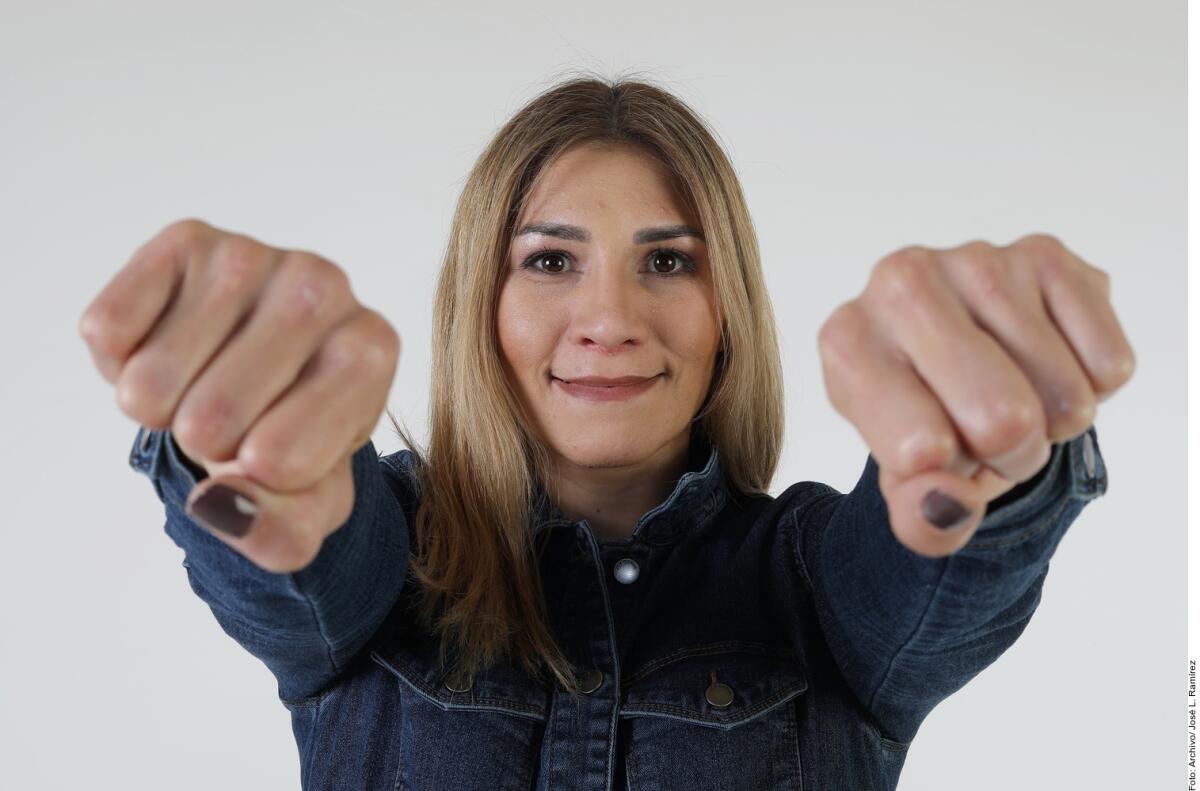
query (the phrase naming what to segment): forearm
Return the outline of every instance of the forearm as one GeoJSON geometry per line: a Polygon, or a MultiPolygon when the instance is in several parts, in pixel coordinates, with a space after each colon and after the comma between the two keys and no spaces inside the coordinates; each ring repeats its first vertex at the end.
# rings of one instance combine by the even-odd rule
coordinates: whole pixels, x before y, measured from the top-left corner
{"type": "Polygon", "coordinates": [[[369,639],[398,596],[403,581],[408,549],[407,523],[399,501],[384,477],[384,467],[370,441],[359,449],[352,460],[356,500],[348,521],[327,537],[312,564],[294,573],[274,573],[262,569],[210,534],[188,516],[182,507],[197,478],[168,432],[154,432],[142,449],[140,431],[131,456],[131,465],[151,479],[166,511],[165,531],[184,552],[189,585],[208,604],[224,631],[267,665],[278,681],[280,699],[289,700],[311,696],[330,682],[369,639]]]}
{"type": "Polygon", "coordinates": [[[935,559],[918,555],[899,543],[890,530],[887,508],[877,486],[878,469],[872,457],[852,492],[842,495],[832,490],[806,506],[801,550],[826,639],[848,683],[890,738],[907,742],[933,706],[959,688],[1002,654],[1018,637],[1037,607],[1050,559],[1064,533],[1089,500],[1104,493],[1107,481],[1094,430],[1057,446],[1044,470],[1012,498],[998,498],[970,541],[955,554],[935,559]],[[1087,473],[1085,455],[1093,462],[1093,473],[1087,473]],[[1094,452],[1085,451],[1091,441],[1094,452]]]}

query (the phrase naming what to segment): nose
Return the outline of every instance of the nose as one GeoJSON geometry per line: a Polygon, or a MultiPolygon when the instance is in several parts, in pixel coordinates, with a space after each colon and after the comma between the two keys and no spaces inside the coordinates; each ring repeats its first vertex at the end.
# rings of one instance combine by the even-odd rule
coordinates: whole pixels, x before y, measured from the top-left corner
{"type": "Polygon", "coordinates": [[[616,352],[627,346],[632,347],[641,343],[645,335],[647,306],[640,291],[636,273],[622,264],[607,262],[590,268],[581,283],[580,294],[572,318],[572,341],[607,352],[616,352]]]}

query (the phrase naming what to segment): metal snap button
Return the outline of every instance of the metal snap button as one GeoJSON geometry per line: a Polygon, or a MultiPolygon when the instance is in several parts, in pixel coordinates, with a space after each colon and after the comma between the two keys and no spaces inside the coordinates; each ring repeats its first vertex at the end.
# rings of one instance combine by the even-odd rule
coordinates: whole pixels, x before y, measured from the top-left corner
{"type": "Polygon", "coordinates": [[[472,681],[468,679],[464,681],[454,680],[452,678],[448,677],[445,682],[445,687],[452,692],[467,692],[472,686],[472,681]]]}
{"type": "Polygon", "coordinates": [[[1082,452],[1084,465],[1088,476],[1095,477],[1095,447],[1090,433],[1083,434],[1082,452]]]}
{"type": "Polygon", "coordinates": [[[579,681],[580,691],[586,694],[590,694],[596,690],[602,685],[604,678],[604,673],[600,670],[594,669],[583,674],[579,681]]]}
{"type": "Polygon", "coordinates": [[[615,563],[613,572],[616,580],[624,584],[629,584],[635,581],[639,575],[639,567],[636,561],[630,558],[622,558],[615,563]]]}
{"type": "Polygon", "coordinates": [[[734,695],[733,690],[727,685],[716,680],[716,671],[713,671],[710,676],[712,682],[705,692],[705,696],[708,703],[715,708],[725,708],[732,704],[734,695]]]}

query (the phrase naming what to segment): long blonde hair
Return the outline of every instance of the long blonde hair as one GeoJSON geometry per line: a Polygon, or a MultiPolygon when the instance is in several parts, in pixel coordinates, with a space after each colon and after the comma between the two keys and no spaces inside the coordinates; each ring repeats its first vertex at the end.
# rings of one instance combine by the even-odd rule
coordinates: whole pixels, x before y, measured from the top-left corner
{"type": "Polygon", "coordinates": [[[716,302],[722,321],[722,346],[708,397],[695,419],[719,453],[729,487],[744,493],[766,493],[779,460],[783,431],[783,385],[774,318],[763,278],[755,232],[735,170],[705,122],[680,99],[648,81],[585,75],[565,78],[525,104],[496,134],[474,164],[457,203],[434,304],[429,445],[424,453],[388,410],[394,430],[415,456],[420,496],[410,580],[420,585],[419,617],[426,628],[441,635],[442,663],[450,645],[458,658],[457,672],[469,676],[503,656],[516,657],[534,677],[548,669],[566,690],[577,693],[573,669],[548,628],[531,521],[537,485],[548,480],[549,455],[505,377],[497,338],[496,309],[511,238],[536,176],[568,148],[586,142],[636,146],[660,159],[677,181],[677,188],[701,224],[711,263],[716,302]]]}

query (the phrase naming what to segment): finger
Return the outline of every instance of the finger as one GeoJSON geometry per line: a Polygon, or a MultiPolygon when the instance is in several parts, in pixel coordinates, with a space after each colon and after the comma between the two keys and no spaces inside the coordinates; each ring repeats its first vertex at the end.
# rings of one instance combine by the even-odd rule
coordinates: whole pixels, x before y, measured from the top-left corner
{"type": "Polygon", "coordinates": [[[253,306],[257,292],[268,277],[274,261],[283,253],[243,236],[224,235],[212,251],[210,265],[187,267],[176,305],[154,328],[142,345],[126,362],[118,383],[118,401],[125,412],[146,426],[171,426],[176,409],[186,390],[253,306]]]}
{"type": "Polygon", "coordinates": [[[965,478],[948,471],[934,471],[904,479],[888,473],[880,467],[879,487],[887,506],[890,526],[898,541],[917,554],[928,557],[944,557],[958,551],[968,542],[983,520],[989,498],[987,491],[1000,477],[982,466],[972,478],[965,478]],[[932,519],[951,511],[964,514],[959,520],[941,528],[932,519]],[[923,502],[932,491],[934,500],[933,508],[927,508],[923,502]]]}
{"type": "Polygon", "coordinates": [[[308,489],[281,495],[257,484],[253,479],[230,473],[206,479],[194,487],[185,504],[185,510],[196,523],[263,569],[275,573],[295,572],[309,565],[319,552],[324,538],[345,523],[352,513],[355,495],[352,471],[352,457],[348,456],[324,477],[308,489]],[[234,491],[221,492],[222,485],[234,491]]]}
{"type": "Polygon", "coordinates": [[[1047,459],[1051,447],[1046,435],[1046,418],[1040,399],[1031,382],[995,339],[979,327],[943,278],[932,251],[921,248],[908,248],[883,260],[876,269],[867,290],[872,320],[880,324],[879,336],[892,340],[949,415],[969,455],[1014,482],[1034,476],[1047,459]]]}
{"type": "Polygon", "coordinates": [[[185,220],[170,225],[138,249],[86,308],[80,318],[78,331],[88,345],[95,363],[107,381],[115,384],[127,359],[150,332],[173,298],[189,261],[205,253],[211,229],[199,220],[185,220]]]}
{"type": "MultiPolygon", "coordinates": [[[[1019,483],[1005,478],[977,462],[973,462],[974,471],[961,477],[972,481],[978,489],[978,500],[986,504],[990,503],[1015,487],[1019,483]]],[[[891,492],[897,484],[909,480],[912,476],[901,476],[880,466],[879,473],[879,484],[882,492],[891,492]]],[[[944,471],[958,472],[948,468],[944,471]]]]}
{"type": "Polygon", "coordinates": [[[880,466],[904,478],[937,469],[946,469],[968,478],[979,469],[980,463],[965,452],[953,422],[905,357],[896,353],[878,335],[878,327],[866,316],[861,302],[856,300],[840,305],[821,328],[819,339],[824,382],[831,404],[856,427],[880,466]],[[880,408],[880,394],[887,394],[887,408],[880,408]]]}
{"type": "MultiPolygon", "coordinates": [[[[290,253],[282,255],[257,303],[252,306],[240,329],[232,336],[187,389],[178,406],[172,424],[173,432],[187,451],[207,460],[225,460],[235,458],[243,438],[267,408],[296,381],[302,369],[332,328],[345,319],[356,307],[346,276],[338,267],[312,254],[290,253]]],[[[337,459],[325,459],[323,467],[288,488],[307,488],[337,459]]]]}
{"type": "MultiPolygon", "coordinates": [[[[112,356],[102,351],[89,342],[88,347],[94,365],[101,374],[105,381],[111,384],[116,384],[119,377],[121,368],[119,362],[112,356]]],[[[92,329],[88,331],[96,332],[92,329]]]]}
{"type": "Polygon", "coordinates": [[[875,336],[873,325],[862,313],[861,303],[854,301],[840,306],[820,330],[821,354],[827,391],[836,410],[856,426],[878,463],[880,491],[889,506],[889,521],[897,540],[918,554],[937,558],[957,550],[969,539],[969,531],[944,529],[930,522],[919,508],[911,508],[913,486],[955,491],[956,498],[965,503],[986,503],[1014,485],[964,453],[956,431],[944,408],[903,358],[893,353],[875,336]],[[889,397],[887,408],[878,407],[881,392],[889,397]]]}
{"type": "Polygon", "coordinates": [[[337,462],[369,438],[384,407],[397,364],[400,342],[397,334],[380,314],[364,308],[332,331],[319,351],[312,357],[292,388],[257,420],[239,448],[238,459],[252,477],[275,491],[289,491],[306,486],[322,477],[337,462]]]}
{"type": "Polygon", "coordinates": [[[1045,311],[1036,274],[1030,265],[985,242],[973,242],[944,252],[937,259],[948,282],[975,321],[995,339],[1022,371],[1038,392],[1047,424],[1046,436],[1050,442],[1064,441],[1083,433],[1094,422],[1096,402],[1091,383],[1075,354],[1045,311]]]}
{"type": "Polygon", "coordinates": [[[1022,238],[1009,247],[1015,255],[1026,257],[1033,262],[1040,284],[1047,311],[1073,350],[1090,380],[1098,401],[1104,401],[1130,379],[1136,364],[1134,352],[1116,316],[1109,298],[1108,275],[1079,258],[1054,237],[1043,234],[1034,234],[1022,238]]]}

